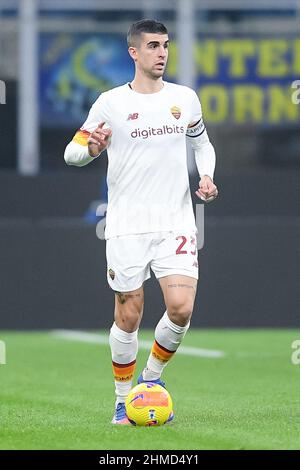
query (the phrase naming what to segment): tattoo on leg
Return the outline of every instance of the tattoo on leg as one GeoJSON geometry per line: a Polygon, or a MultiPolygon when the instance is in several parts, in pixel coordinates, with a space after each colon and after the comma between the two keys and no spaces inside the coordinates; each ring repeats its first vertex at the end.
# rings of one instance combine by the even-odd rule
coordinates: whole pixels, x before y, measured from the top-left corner
{"type": "Polygon", "coordinates": [[[141,294],[127,294],[120,292],[115,291],[115,293],[117,296],[119,303],[124,304],[128,299],[137,297],[141,297],[141,294]]]}
{"type": "Polygon", "coordinates": [[[119,292],[115,292],[117,296],[119,303],[124,304],[126,301],[126,299],[123,293],[119,292]]]}
{"type": "Polygon", "coordinates": [[[175,287],[184,288],[182,287],[192,289],[194,289],[195,291],[196,287],[196,286],[189,285],[185,284],[170,284],[166,286],[169,288],[175,287]]]}

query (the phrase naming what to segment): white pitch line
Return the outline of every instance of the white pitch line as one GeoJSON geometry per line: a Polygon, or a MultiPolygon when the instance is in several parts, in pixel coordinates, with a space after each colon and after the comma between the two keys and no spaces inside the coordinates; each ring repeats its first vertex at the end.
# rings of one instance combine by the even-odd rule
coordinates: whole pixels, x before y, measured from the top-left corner
{"type": "MultiPolygon", "coordinates": [[[[60,329],[58,330],[53,330],[49,333],[56,337],[66,340],[76,341],[95,344],[108,344],[108,335],[106,336],[100,334],[86,333],[88,332],[69,330],[60,329]]],[[[198,348],[194,347],[180,346],[176,354],[180,354],[197,357],[214,358],[219,358],[224,357],[225,353],[223,351],[206,349],[198,348]]],[[[139,348],[148,350],[151,349],[153,343],[151,341],[139,340],[139,348]]]]}

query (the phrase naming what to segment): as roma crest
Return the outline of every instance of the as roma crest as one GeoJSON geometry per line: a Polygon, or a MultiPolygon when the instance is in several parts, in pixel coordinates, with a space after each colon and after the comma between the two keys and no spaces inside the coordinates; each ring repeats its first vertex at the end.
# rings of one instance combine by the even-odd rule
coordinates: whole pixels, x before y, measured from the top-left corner
{"type": "Polygon", "coordinates": [[[173,106],[170,110],[173,116],[178,120],[180,118],[181,114],[181,109],[179,107],[175,106],[173,106]]]}
{"type": "Polygon", "coordinates": [[[108,272],[110,277],[111,277],[112,280],[114,280],[115,276],[115,272],[110,268],[108,272]]]}

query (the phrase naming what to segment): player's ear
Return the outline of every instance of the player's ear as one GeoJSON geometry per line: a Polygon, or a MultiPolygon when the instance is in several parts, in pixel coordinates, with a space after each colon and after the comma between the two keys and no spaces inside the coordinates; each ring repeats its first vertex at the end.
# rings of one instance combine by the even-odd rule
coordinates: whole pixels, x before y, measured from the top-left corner
{"type": "Polygon", "coordinates": [[[138,60],[137,59],[137,50],[136,48],[131,46],[131,47],[128,48],[128,50],[129,54],[134,61],[138,60]]]}

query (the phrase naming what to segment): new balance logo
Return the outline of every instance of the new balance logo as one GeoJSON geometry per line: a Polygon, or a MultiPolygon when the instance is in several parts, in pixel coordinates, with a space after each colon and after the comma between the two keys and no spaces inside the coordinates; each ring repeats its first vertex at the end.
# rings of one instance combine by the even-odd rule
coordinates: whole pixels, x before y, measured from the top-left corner
{"type": "Polygon", "coordinates": [[[127,120],[136,120],[138,117],[138,113],[131,113],[133,114],[129,114],[127,120]]]}

